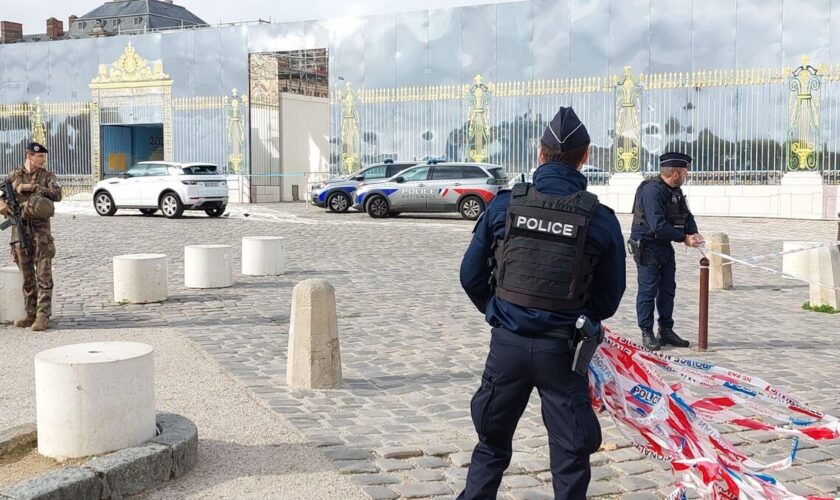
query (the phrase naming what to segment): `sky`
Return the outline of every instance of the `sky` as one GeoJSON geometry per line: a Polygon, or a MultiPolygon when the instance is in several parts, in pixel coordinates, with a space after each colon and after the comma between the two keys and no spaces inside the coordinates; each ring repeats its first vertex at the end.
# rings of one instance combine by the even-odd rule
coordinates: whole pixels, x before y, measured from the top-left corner
{"type": "MultiPolygon", "coordinates": [[[[498,3],[505,0],[318,0],[311,1],[291,0],[175,0],[176,4],[182,5],[210,24],[216,24],[220,22],[270,20],[275,22],[307,20],[413,11],[471,5],[498,3]]],[[[53,17],[64,21],[66,30],[67,18],[71,15],[81,16],[102,4],[105,0],[0,0],[0,19],[24,24],[24,34],[46,33],[46,18],[53,17]]]]}

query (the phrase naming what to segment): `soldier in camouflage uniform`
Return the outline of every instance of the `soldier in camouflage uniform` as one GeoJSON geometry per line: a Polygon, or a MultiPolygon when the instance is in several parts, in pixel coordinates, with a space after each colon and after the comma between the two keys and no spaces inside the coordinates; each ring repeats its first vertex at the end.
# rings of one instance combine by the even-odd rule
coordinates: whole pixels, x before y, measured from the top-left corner
{"type": "Polygon", "coordinates": [[[44,168],[48,150],[43,146],[34,142],[27,145],[24,165],[11,173],[9,177],[22,210],[33,252],[28,255],[21,248],[16,227],[13,227],[11,240],[12,256],[24,277],[23,290],[26,313],[26,317],[15,321],[17,327],[31,327],[33,331],[42,331],[48,328],[50,315],[53,285],[52,270],[52,260],[55,255],[55,247],[50,228],[50,218],[54,210],[52,203],[62,200],[62,192],[55,175],[44,168]]]}

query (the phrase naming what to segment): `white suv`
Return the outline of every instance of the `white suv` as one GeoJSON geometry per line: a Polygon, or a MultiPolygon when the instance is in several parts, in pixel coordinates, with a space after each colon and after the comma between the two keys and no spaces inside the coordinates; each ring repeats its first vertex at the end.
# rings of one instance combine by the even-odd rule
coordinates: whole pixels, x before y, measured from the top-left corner
{"type": "Polygon", "coordinates": [[[185,210],[203,210],[211,217],[219,217],[224,213],[228,199],[228,190],[225,176],[218,173],[218,166],[202,163],[139,162],[119,176],[102,180],[95,185],[93,191],[93,201],[96,212],[102,216],[112,216],[118,209],[137,208],[145,215],[152,215],[159,209],[168,218],[179,218],[185,210]]]}

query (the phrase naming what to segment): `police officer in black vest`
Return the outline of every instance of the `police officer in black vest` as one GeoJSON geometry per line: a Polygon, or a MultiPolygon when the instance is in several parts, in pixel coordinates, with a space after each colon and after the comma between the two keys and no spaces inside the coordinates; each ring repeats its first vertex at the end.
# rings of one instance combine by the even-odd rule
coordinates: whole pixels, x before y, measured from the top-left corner
{"type": "Polygon", "coordinates": [[[675,274],[675,253],[671,242],[681,242],[692,247],[702,246],[703,240],[680,188],[685,182],[692,159],[686,154],[670,152],[660,156],[660,177],[643,181],[637,190],[634,201],[631,237],[628,243],[638,268],[638,290],[636,304],[638,324],[642,331],[643,345],[647,350],[659,350],[662,344],[679,347],[689,347],[689,341],[682,339],[673,330],[674,322],[672,316],[676,289],[675,274]],[[658,338],[653,334],[654,304],[659,314],[658,338]]]}
{"type": "Polygon", "coordinates": [[[541,398],[543,418],[548,431],[553,485],[556,499],[584,499],[590,478],[589,456],[601,446],[601,429],[590,402],[588,378],[572,371],[572,340],[576,334],[575,321],[584,314],[597,323],[614,315],[625,290],[625,250],[619,222],[611,209],[599,203],[596,196],[586,191],[588,181],[579,171],[589,157],[590,137],[572,108],[561,108],[543,133],[539,153],[540,167],[535,171],[532,184],[518,184],[510,191],[500,191],[474,228],[474,236],[462,261],[460,275],[461,285],[492,327],[490,347],[480,387],[471,400],[471,414],[478,436],[461,499],[494,499],[512,455],[512,439],[518,422],[535,386],[541,398]]]}

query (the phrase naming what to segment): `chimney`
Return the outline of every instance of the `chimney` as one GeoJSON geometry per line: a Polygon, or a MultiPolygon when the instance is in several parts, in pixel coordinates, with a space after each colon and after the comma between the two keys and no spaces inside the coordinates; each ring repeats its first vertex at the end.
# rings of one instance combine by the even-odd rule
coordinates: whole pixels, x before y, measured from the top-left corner
{"type": "Polygon", "coordinates": [[[47,30],[47,35],[49,39],[55,39],[62,38],[64,34],[63,26],[63,22],[51,16],[46,22],[47,30]]]}
{"type": "Polygon", "coordinates": [[[0,43],[14,43],[20,41],[23,35],[23,28],[22,24],[8,21],[0,21],[0,43]]]}

